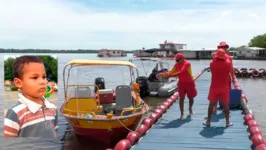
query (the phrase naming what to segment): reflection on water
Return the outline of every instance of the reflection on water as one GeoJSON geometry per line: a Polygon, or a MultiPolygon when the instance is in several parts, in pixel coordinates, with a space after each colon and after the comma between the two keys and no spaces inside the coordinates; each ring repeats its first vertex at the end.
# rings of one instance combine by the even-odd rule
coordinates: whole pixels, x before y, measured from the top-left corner
{"type": "MultiPolygon", "coordinates": [[[[76,150],[80,149],[93,150],[102,149],[100,146],[91,144],[92,145],[81,145],[76,137],[73,132],[71,127],[67,123],[64,117],[59,116],[59,139],[28,139],[30,138],[22,139],[4,139],[2,133],[0,139],[1,143],[0,148],[3,149],[26,150],[35,149],[51,149],[76,150]]],[[[263,114],[265,114],[266,109],[264,108],[266,101],[265,92],[266,94],[266,80],[260,79],[239,79],[240,84],[246,95],[249,101],[249,106],[253,111],[255,115],[256,119],[265,135],[266,135],[266,122],[263,118],[263,114]]],[[[102,76],[107,79],[106,80],[108,88],[113,88],[117,84],[128,84],[128,71],[126,71],[121,68],[117,69],[110,67],[103,69],[97,68],[97,74],[92,72],[86,74],[81,72],[82,77],[78,79],[73,79],[74,82],[79,81],[90,81],[94,82],[95,77],[102,76]],[[122,78],[123,75],[126,78],[122,78]]],[[[58,107],[60,107],[62,103],[64,98],[63,91],[63,68],[68,61],[72,59],[98,59],[109,60],[107,59],[128,60],[133,56],[130,53],[127,57],[119,58],[97,58],[95,54],[58,54],[59,66],[58,65],[59,80],[58,84],[59,88],[59,94],[58,107]]],[[[266,61],[257,61],[235,60],[234,63],[234,67],[240,68],[245,67],[249,68],[253,67],[258,68],[266,68],[266,61]]],[[[146,62],[134,62],[137,66],[139,70],[140,75],[148,75],[152,70],[155,66],[155,62],[144,61],[146,62]]],[[[210,60],[191,60],[193,72],[193,74],[196,74],[209,65],[210,60]]],[[[145,98],[144,100],[149,104],[150,108],[150,112],[158,105],[162,103],[166,98],[145,98]]],[[[3,115],[3,84],[1,84],[0,89],[1,111],[3,115]]],[[[3,77],[3,56],[0,56],[0,76],[3,77]]],[[[172,60],[163,60],[169,63],[170,70],[175,61],[172,60]]],[[[3,123],[2,123],[0,127],[1,131],[0,132],[3,132],[3,123]]],[[[3,122],[3,117],[1,114],[0,119],[3,122]]],[[[0,82],[3,83],[3,78],[1,78],[0,82]]]]}

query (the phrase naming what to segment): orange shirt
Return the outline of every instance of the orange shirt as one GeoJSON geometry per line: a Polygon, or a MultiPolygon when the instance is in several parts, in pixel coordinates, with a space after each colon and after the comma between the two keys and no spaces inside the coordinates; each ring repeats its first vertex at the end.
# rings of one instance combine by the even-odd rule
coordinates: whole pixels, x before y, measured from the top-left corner
{"type": "Polygon", "coordinates": [[[194,78],[192,74],[192,70],[190,62],[186,60],[183,60],[185,61],[181,64],[176,63],[172,69],[170,69],[172,70],[166,73],[171,77],[173,77],[177,76],[180,82],[194,82],[194,78]]]}
{"type": "Polygon", "coordinates": [[[228,90],[229,88],[228,80],[230,80],[230,74],[233,72],[232,63],[228,58],[224,60],[217,60],[216,58],[212,58],[214,59],[210,62],[210,70],[212,75],[211,82],[211,86],[209,87],[219,90],[228,90]]]}

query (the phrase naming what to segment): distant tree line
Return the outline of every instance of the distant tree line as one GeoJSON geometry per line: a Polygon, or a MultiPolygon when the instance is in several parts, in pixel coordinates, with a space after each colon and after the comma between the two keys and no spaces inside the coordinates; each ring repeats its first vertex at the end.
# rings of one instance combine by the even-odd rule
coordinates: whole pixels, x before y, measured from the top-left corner
{"type": "MultiPolygon", "coordinates": [[[[48,56],[38,56],[44,63],[45,68],[47,76],[48,81],[53,81],[57,83],[58,79],[58,61],[54,57],[48,56]]],[[[9,57],[4,62],[4,79],[7,80],[13,81],[13,70],[12,66],[15,60],[15,58],[9,57]]]]}
{"type": "Polygon", "coordinates": [[[262,35],[258,35],[252,38],[248,44],[250,47],[255,47],[266,48],[266,34],[260,34],[262,35]]]}
{"type": "MultiPolygon", "coordinates": [[[[248,44],[249,47],[255,47],[266,48],[266,34],[261,34],[263,35],[258,35],[252,38],[248,44]]],[[[229,51],[233,51],[237,50],[237,48],[243,47],[246,45],[241,45],[243,46],[235,47],[231,47],[230,46],[229,51]]]]}
{"type": "MultiPolygon", "coordinates": [[[[99,50],[91,50],[85,49],[69,50],[63,50],[65,49],[60,50],[44,49],[12,49],[14,48],[10,49],[6,49],[0,48],[0,53],[98,53],[99,50]]],[[[133,53],[133,51],[124,51],[127,53],[133,53]]]]}
{"type": "MultiPolygon", "coordinates": [[[[65,49],[60,50],[44,49],[6,49],[0,48],[0,53],[98,53],[99,50],[82,49],[70,50],[63,50],[65,49]]],[[[255,47],[266,48],[266,34],[260,34],[262,35],[258,35],[252,38],[248,44],[248,46],[253,47],[255,47]]],[[[132,53],[136,50],[125,50],[126,53],[132,53]]],[[[238,49],[235,47],[230,47],[230,51],[238,49]]],[[[144,47],[143,50],[145,49],[144,47]]]]}

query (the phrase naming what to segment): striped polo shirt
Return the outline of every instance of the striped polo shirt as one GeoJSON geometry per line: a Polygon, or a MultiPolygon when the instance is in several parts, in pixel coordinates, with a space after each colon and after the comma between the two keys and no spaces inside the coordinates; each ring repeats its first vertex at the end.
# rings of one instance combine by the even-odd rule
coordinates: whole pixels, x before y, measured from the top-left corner
{"type": "Polygon", "coordinates": [[[43,106],[30,100],[26,98],[20,93],[19,95],[18,93],[19,98],[18,102],[11,108],[9,109],[8,110],[4,120],[4,136],[7,137],[56,137],[57,127],[58,113],[55,105],[51,103],[46,99],[43,97],[44,102],[43,106]]]}

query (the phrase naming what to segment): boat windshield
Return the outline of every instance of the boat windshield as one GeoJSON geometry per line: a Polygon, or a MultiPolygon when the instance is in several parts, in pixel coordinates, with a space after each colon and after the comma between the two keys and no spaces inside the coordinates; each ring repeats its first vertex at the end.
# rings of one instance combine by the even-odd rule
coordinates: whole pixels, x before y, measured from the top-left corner
{"type": "MultiPolygon", "coordinates": [[[[92,94],[96,94],[95,91],[95,85],[96,85],[100,88],[110,89],[114,89],[119,85],[129,85],[133,82],[135,82],[136,77],[137,79],[137,74],[138,74],[136,69],[128,66],[127,66],[108,65],[110,66],[76,66],[66,70],[64,77],[64,82],[65,94],[69,93],[69,91],[74,89],[78,87],[87,87],[89,86],[90,93],[92,94]]],[[[67,96],[69,95],[64,95],[67,96]]]]}
{"type": "Polygon", "coordinates": [[[158,70],[156,71],[165,70],[169,70],[169,63],[166,61],[161,60],[157,59],[143,58],[139,58],[141,59],[130,59],[129,61],[133,63],[137,66],[138,69],[139,67],[139,75],[142,76],[147,76],[153,72],[153,70],[158,70]]]}

